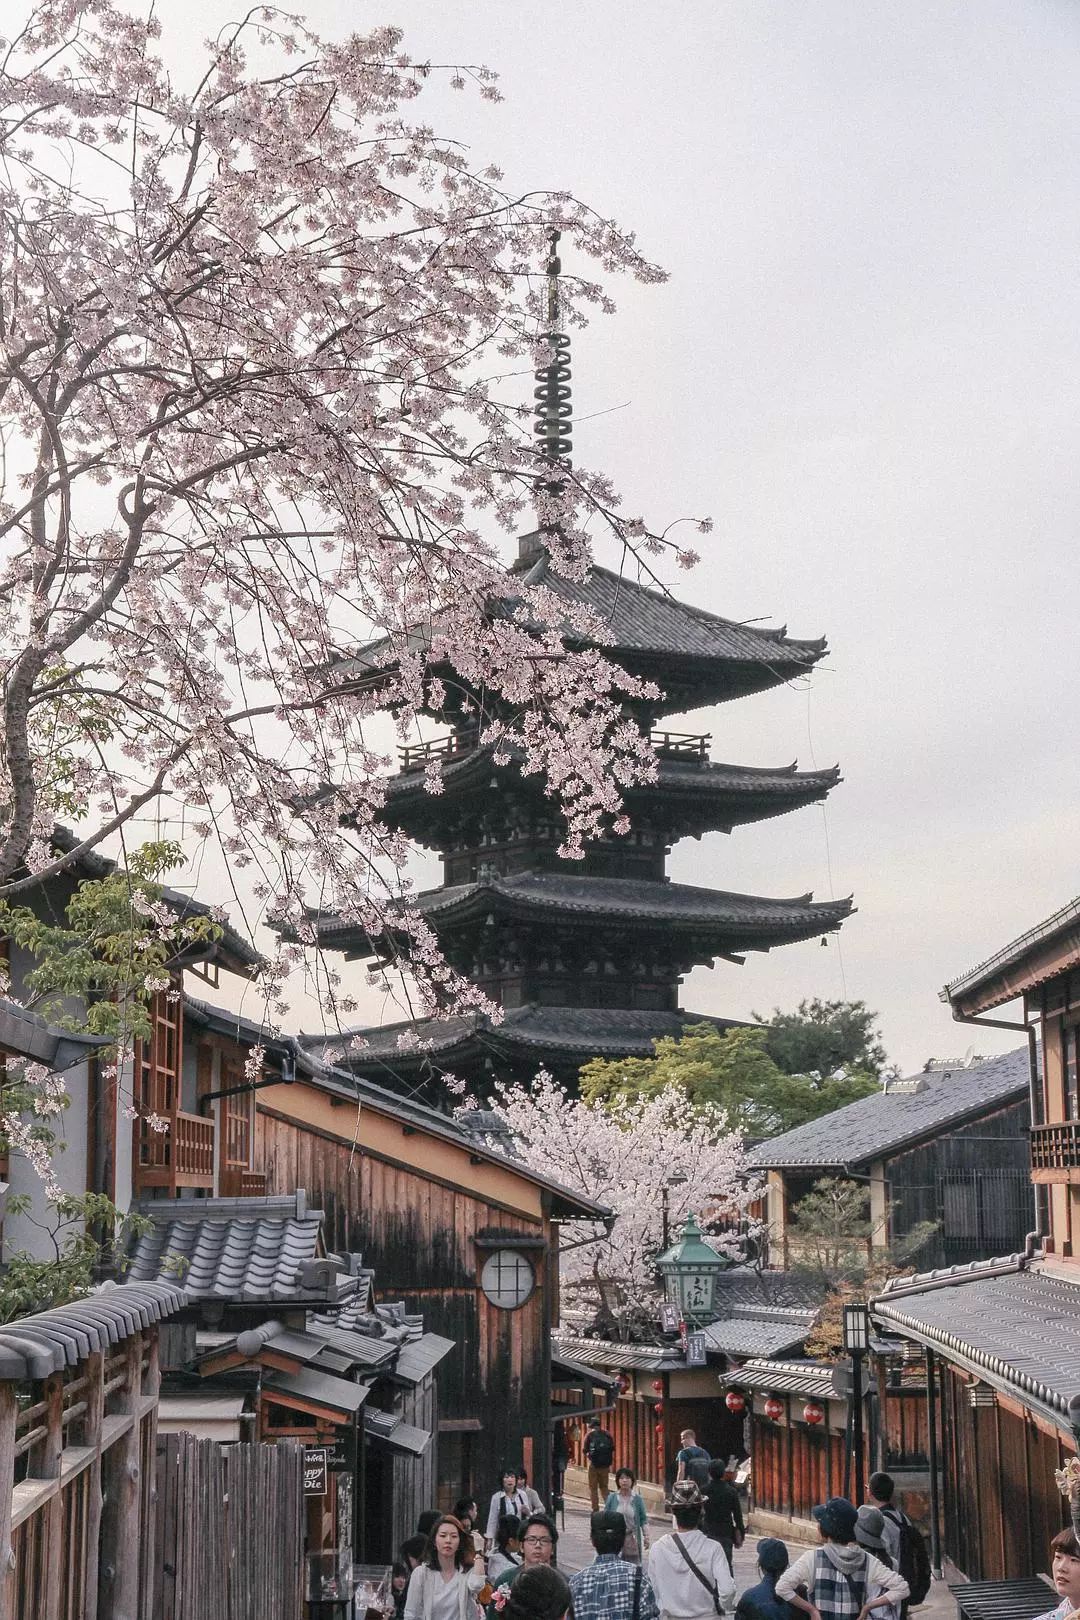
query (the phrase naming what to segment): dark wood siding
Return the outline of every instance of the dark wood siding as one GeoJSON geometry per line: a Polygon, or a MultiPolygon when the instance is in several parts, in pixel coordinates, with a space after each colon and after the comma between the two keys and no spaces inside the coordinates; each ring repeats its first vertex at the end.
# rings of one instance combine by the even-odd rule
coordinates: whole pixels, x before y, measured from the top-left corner
{"type": "Polygon", "coordinates": [[[934,1141],[889,1159],[886,1168],[891,1206],[890,1231],[901,1238],[922,1221],[937,1222],[938,1232],[918,1255],[919,1270],[940,1267],[1020,1251],[1034,1223],[1034,1205],[1030,1182],[1029,1107],[1026,1099],[947,1133],[934,1141]]]}
{"type": "Polygon", "coordinates": [[[795,1397],[785,1399],[785,1417],[776,1423],[757,1413],[752,1415],[750,1436],[753,1504],[756,1509],[800,1519],[810,1519],[813,1507],[845,1491],[845,1434],[800,1422],[805,1400],[795,1397]]]}
{"type": "Polygon", "coordinates": [[[550,1477],[550,1342],[547,1289],[548,1255],[529,1249],[538,1283],[527,1303],[515,1311],[491,1306],[479,1287],[479,1271],[487,1254],[476,1247],[475,1234],[486,1229],[517,1230],[533,1238],[550,1236],[550,1223],[514,1216],[463,1189],[452,1187],[260,1110],[256,1162],[266,1171],[270,1193],[306,1188],[311,1206],[323,1209],[326,1247],[361,1254],[375,1272],[379,1300],[404,1300],[408,1311],[422,1313],[426,1329],[453,1340],[457,1348],[439,1365],[438,1413],[451,1429],[437,1459],[437,1506],[448,1507],[461,1494],[474,1493],[483,1503],[498,1486],[502,1463],[524,1463],[542,1496],[548,1497],[550,1477]],[[470,1420],[480,1426],[462,1443],[462,1425],[470,1420]]]}

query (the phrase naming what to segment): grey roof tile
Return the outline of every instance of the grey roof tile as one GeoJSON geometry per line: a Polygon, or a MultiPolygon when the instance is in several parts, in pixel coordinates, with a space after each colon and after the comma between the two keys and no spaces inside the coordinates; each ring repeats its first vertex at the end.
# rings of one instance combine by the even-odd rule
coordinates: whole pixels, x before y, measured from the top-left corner
{"type": "Polygon", "coordinates": [[[748,1156],[756,1169],[859,1166],[895,1152],[966,1118],[1024,1096],[1029,1084],[1028,1047],[1020,1049],[969,1068],[935,1071],[914,1078],[925,1081],[924,1089],[916,1091],[882,1091],[757,1145],[748,1156]]]}
{"type": "Polygon", "coordinates": [[[434,1333],[425,1333],[418,1339],[402,1346],[393,1369],[395,1376],[408,1382],[418,1383],[432,1371],[455,1347],[455,1342],[434,1333]]]}
{"type": "Polygon", "coordinates": [[[805,1399],[824,1401],[837,1396],[834,1378],[835,1368],[830,1364],[810,1360],[802,1361],[751,1359],[739,1368],[728,1373],[723,1380],[725,1384],[747,1390],[797,1395],[805,1399]]]}
{"type": "Polygon", "coordinates": [[[775,1319],[740,1315],[720,1320],[703,1329],[707,1346],[712,1351],[729,1355],[759,1357],[778,1355],[795,1350],[802,1345],[816,1318],[816,1312],[807,1312],[801,1318],[775,1319]]]}
{"type": "Polygon", "coordinates": [[[330,1408],[346,1416],[352,1416],[361,1409],[371,1389],[371,1383],[359,1383],[310,1368],[288,1373],[264,1367],[261,1381],[263,1390],[272,1397],[276,1392],[290,1395],[301,1400],[330,1408]]]}

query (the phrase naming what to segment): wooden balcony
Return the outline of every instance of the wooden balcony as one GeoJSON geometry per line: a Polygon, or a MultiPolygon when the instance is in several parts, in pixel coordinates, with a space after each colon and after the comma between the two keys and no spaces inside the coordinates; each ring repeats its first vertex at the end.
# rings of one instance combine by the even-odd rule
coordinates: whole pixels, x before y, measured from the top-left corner
{"type": "Polygon", "coordinates": [[[163,1187],[174,1193],[183,1190],[214,1190],[215,1123],[212,1118],[177,1110],[167,1116],[167,1130],[154,1130],[145,1119],[137,1123],[138,1138],[135,1168],[135,1191],[163,1187]]]}
{"type": "Polygon", "coordinates": [[[707,763],[711,734],[686,734],[662,730],[650,732],[649,741],[654,751],[659,757],[693,763],[707,763]]]}
{"type": "Polygon", "coordinates": [[[1080,1121],[1063,1121],[1031,1127],[1032,1182],[1046,1184],[1080,1184],[1080,1121]]]}
{"type": "Polygon", "coordinates": [[[268,1179],[265,1172],[236,1166],[223,1166],[220,1174],[219,1197],[264,1197],[267,1192],[268,1179]]]}

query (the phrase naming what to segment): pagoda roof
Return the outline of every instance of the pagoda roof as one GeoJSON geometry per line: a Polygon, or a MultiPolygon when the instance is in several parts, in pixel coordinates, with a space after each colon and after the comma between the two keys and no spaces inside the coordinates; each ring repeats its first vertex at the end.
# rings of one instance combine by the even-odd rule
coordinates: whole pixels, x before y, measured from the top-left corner
{"type": "MultiPolygon", "coordinates": [[[[805,939],[838,928],[853,906],[850,898],[814,903],[811,894],[785,899],[772,899],[656,880],[589,877],[532,871],[484,879],[471,884],[446,886],[414,896],[404,904],[427,919],[438,930],[495,913],[550,925],[556,918],[566,924],[635,926],[646,931],[658,928],[669,934],[708,934],[716,943],[716,955],[729,950],[767,950],[773,945],[805,939]]],[[[353,922],[325,912],[315,918],[320,945],[372,955],[370,937],[353,922]]]]}
{"type": "MultiPolygon", "coordinates": [[[[568,646],[596,645],[628,671],[657,682],[665,697],[649,707],[655,714],[671,714],[769,689],[810,671],[828,650],[825,638],[802,640],[787,637],[786,627],[769,628],[732,621],[676,598],[667,589],[645,584],[595,564],[581,580],[569,580],[555,573],[546,552],[541,552],[529,568],[516,577],[525,586],[542,588],[576,609],[587,608],[605,632],[589,639],[567,621],[563,634],[568,646]]],[[[336,667],[338,676],[377,676],[394,667],[395,639],[385,635],[351,653],[336,667]]],[[[415,653],[428,646],[438,618],[406,631],[401,646],[415,653]]],[[[508,576],[507,595],[488,604],[495,617],[521,610],[514,577],[508,576]]]]}
{"type": "MultiPolygon", "coordinates": [[[[720,830],[781,815],[824,798],[840,780],[840,766],[811,771],[799,771],[796,763],[778,767],[750,767],[695,758],[667,758],[660,752],[656,781],[624,788],[624,798],[630,815],[663,807],[673,821],[689,833],[720,830]]],[[[431,794],[423,767],[405,769],[388,781],[384,820],[411,831],[417,815],[433,823],[432,832],[437,834],[438,824],[445,823],[447,806],[473,795],[488,794],[494,782],[519,781],[526,790],[533,785],[539,798],[545,793],[539,776],[522,776],[515,771],[517,749],[493,743],[456,755],[449,753],[442,758],[442,793],[431,794]],[[512,754],[511,765],[497,767],[492,756],[501,749],[512,754]]]]}
{"type": "Polygon", "coordinates": [[[315,1053],[344,1047],[344,1055],[333,1058],[337,1067],[358,1071],[392,1068],[409,1071],[432,1060],[449,1067],[476,1053],[525,1054],[531,1058],[545,1051],[583,1062],[592,1057],[652,1057],[654,1040],[684,1035],[686,1027],[706,1022],[722,1030],[741,1026],[740,1021],[699,1013],[557,1006],[532,1004],[505,1010],[499,1023],[480,1013],[410,1021],[301,1038],[302,1046],[315,1053]]]}

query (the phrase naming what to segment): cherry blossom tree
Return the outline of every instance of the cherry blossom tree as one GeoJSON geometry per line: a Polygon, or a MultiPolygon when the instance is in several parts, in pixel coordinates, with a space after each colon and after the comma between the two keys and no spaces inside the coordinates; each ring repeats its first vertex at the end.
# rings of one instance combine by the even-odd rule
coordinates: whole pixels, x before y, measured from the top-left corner
{"type": "MultiPolygon", "coordinates": [[[[501,1128],[490,1140],[542,1173],[609,1208],[614,1218],[609,1230],[598,1233],[596,1223],[568,1223],[562,1228],[560,1277],[564,1323],[618,1337],[628,1337],[635,1326],[655,1322],[659,1300],[653,1263],[662,1246],[664,1190],[672,1234],[691,1212],[709,1227],[754,1228],[748,1210],[762,1190],[749,1171],[739,1135],[729,1130],[725,1114],[712,1104],[689,1112],[682,1089],[675,1086],[646,1097],[620,1098],[605,1105],[572,1097],[543,1070],[529,1087],[520,1084],[498,1087],[494,1104],[501,1128]]],[[[719,1252],[736,1260],[743,1250],[738,1231],[719,1231],[707,1239],[719,1252]]]]}
{"type": "MultiPolygon", "coordinates": [[[[575,857],[604,824],[625,830],[620,789],[655,768],[626,704],[646,691],[596,650],[569,650],[560,629],[569,621],[599,643],[604,629],[518,579],[509,602],[499,536],[538,526],[558,571],[579,577],[590,561],[586,521],[612,531],[629,552],[683,551],[624,514],[603,475],[544,460],[531,431],[532,371],[547,364],[544,244],[554,230],[566,239],[561,318],[571,325],[612,306],[599,277],[662,278],[625,231],[564,192],[518,194],[412,112],[432,74],[497,100],[489,71],[416,62],[391,27],[330,42],[280,10],[259,7],[208,43],[202,76],[177,84],[159,53],[151,7],[140,21],[111,0],[44,0],[0,51],[0,892],[10,904],[108,838],[130,840],[135,819],[162,804],[198,839],[217,839],[233,870],[249,867],[258,913],[292,932],[266,973],[267,1001],[284,1012],[282,982],[312,938],[307,903],[329,904],[376,936],[403,892],[406,846],[378,823],[389,761],[370,741],[370,716],[389,707],[402,734],[464,692],[485,728],[546,776],[566,820],[565,853],[575,857]],[[59,856],[48,840],[61,809],[77,817],[78,842],[59,856]],[[383,643],[380,669],[358,669],[349,654],[374,639],[383,643]]],[[[401,920],[422,1012],[483,1003],[482,993],[450,974],[422,920],[401,920]]],[[[326,995],[337,1013],[354,1011],[329,978],[326,995]]]]}

